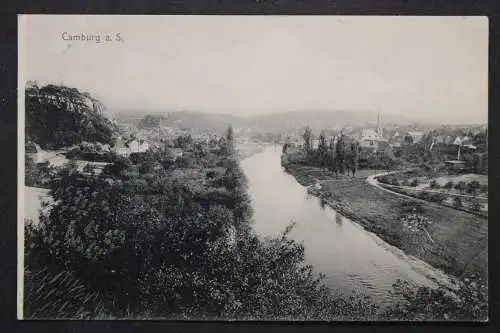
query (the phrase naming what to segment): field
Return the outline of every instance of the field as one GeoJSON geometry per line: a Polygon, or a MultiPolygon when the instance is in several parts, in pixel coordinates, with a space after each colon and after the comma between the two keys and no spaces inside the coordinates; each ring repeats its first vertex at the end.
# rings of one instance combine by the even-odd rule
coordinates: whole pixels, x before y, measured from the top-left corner
{"type": "Polygon", "coordinates": [[[401,249],[408,254],[413,255],[446,272],[458,276],[467,273],[478,273],[485,277],[487,273],[487,236],[488,232],[487,219],[481,218],[471,214],[429,202],[423,205],[420,201],[404,198],[377,188],[369,184],[362,178],[351,178],[333,179],[329,173],[308,167],[294,167],[289,170],[302,185],[309,185],[315,182],[315,176],[321,176],[323,191],[330,198],[327,203],[340,213],[353,220],[391,244],[401,249]],[[432,239],[411,234],[403,227],[400,221],[401,216],[405,213],[404,206],[421,210],[421,214],[428,217],[433,222],[427,229],[432,239]]]}

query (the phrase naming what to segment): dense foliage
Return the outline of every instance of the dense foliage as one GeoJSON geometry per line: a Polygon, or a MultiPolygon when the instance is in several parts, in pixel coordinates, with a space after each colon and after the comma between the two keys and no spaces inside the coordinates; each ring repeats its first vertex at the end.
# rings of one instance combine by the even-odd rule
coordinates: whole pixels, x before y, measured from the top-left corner
{"type": "Polygon", "coordinates": [[[478,277],[465,277],[454,284],[454,290],[436,289],[425,287],[414,288],[404,281],[398,280],[394,285],[394,295],[403,299],[404,301],[390,308],[382,314],[382,319],[389,319],[398,318],[399,320],[438,321],[444,320],[461,321],[481,320],[485,322],[488,318],[488,291],[487,284],[478,277]]]}
{"type": "Polygon", "coordinates": [[[151,163],[172,159],[168,148],[156,153],[148,152],[128,159],[119,158],[99,175],[79,173],[73,165],[63,169],[52,184],[51,194],[55,202],[48,214],[42,214],[38,225],[26,229],[26,267],[30,273],[26,275],[26,313],[38,317],[74,317],[207,318],[309,319],[362,318],[374,313],[375,308],[363,299],[341,300],[334,298],[331,292],[304,262],[304,247],[286,237],[290,229],[277,239],[261,239],[250,229],[251,209],[244,175],[231,153],[231,135],[228,131],[225,148],[217,154],[188,148],[182,158],[190,158],[189,166],[182,164],[160,163],[161,168],[150,168],[151,163]],[[52,290],[56,290],[60,301],[48,306],[51,300],[52,290]],[[56,287],[60,282],[65,289],[67,296],[56,287]]]}
{"type": "Polygon", "coordinates": [[[69,146],[85,141],[107,143],[112,143],[115,126],[111,121],[102,114],[103,108],[102,104],[87,93],[81,92],[74,88],[64,86],[50,85],[39,87],[36,83],[30,82],[25,90],[26,125],[25,126],[26,140],[36,142],[43,148],[55,148],[69,146]]]}
{"type": "Polygon", "coordinates": [[[30,156],[26,155],[25,158],[25,186],[44,188],[48,188],[50,183],[51,178],[54,172],[54,169],[50,167],[49,162],[41,163],[36,164],[30,156]]]}

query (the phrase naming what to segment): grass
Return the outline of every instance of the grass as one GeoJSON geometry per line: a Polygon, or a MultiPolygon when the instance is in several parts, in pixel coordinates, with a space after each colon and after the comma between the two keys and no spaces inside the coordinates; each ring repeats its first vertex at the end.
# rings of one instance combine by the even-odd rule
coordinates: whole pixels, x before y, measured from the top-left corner
{"type": "Polygon", "coordinates": [[[26,269],[24,276],[25,283],[24,298],[24,309],[23,317],[26,319],[34,318],[39,319],[88,319],[103,311],[103,305],[100,296],[97,292],[90,291],[68,271],[53,271],[47,268],[41,269],[26,269]]]}
{"type": "Polygon", "coordinates": [[[315,176],[320,175],[323,182],[323,191],[332,199],[327,201],[332,208],[361,225],[389,243],[422,260],[453,275],[458,276],[467,273],[478,273],[482,276],[487,276],[487,237],[488,231],[487,220],[471,214],[433,203],[421,204],[415,200],[403,198],[392,193],[388,193],[369,184],[363,178],[355,178],[331,179],[331,175],[316,168],[304,167],[291,167],[290,171],[302,185],[309,185],[315,182],[315,176]],[[400,219],[404,212],[403,206],[419,208],[424,216],[430,218],[433,223],[428,227],[428,231],[434,242],[430,241],[428,237],[418,237],[407,232],[401,224],[400,219]]]}

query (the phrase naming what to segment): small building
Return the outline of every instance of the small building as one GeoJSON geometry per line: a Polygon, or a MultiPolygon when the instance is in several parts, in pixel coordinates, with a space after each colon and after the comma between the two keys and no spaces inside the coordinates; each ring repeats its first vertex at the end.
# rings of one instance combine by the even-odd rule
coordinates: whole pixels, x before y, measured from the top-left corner
{"type": "Polygon", "coordinates": [[[139,142],[136,140],[132,140],[134,141],[131,141],[128,145],[129,148],[131,153],[135,153],[139,152],[139,142]]]}
{"type": "Polygon", "coordinates": [[[149,145],[148,142],[147,142],[143,140],[142,139],[138,147],[138,152],[145,152],[149,149],[149,145]]]}
{"type": "Polygon", "coordinates": [[[407,133],[407,135],[411,136],[413,140],[413,143],[417,143],[421,141],[423,139],[424,135],[425,134],[421,131],[411,131],[407,133]]]}
{"type": "Polygon", "coordinates": [[[458,145],[458,146],[462,145],[462,141],[460,137],[458,135],[453,142],[453,145],[458,145]]]}

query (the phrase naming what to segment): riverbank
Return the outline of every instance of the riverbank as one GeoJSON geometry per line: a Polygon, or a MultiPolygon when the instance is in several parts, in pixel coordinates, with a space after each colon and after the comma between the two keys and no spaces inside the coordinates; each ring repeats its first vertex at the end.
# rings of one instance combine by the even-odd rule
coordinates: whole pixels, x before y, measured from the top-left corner
{"type": "Polygon", "coordinates": [[[236,148],[239,159],[243,159],[248,158],[258,153],[262,152],[264,148],[264,144],[250,143],[239,143],[241,144],[236,144],[236,148]]]}
{"type": "Polygon", "coordinates": [[[376,171],[364,171],[355,178],[345,177],[336,180],[329,172],[310,167],[298,166],[290,166],[289,171],[301,185],[308,186],[316,183],[318,179],[321,183],[321,188],[315,195],[326,197],[325,203],[342,215],[356,222],[388,243],[417,258],[454,276],[461,276],[465,274],[478,274],[484,277],[487,275],[487,221],[470,214],[432,203],[423,204],[409,198],[405,198],[380,189],[369,184],[365,178],[376,171]],[[430,218],[434,222],[427,228],[431,238],[421,234],[410,233],[401,225],[400,218],[405,210],[414,207],[421,210],[421,214],[430,218]]]}

